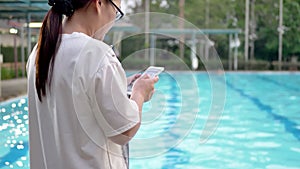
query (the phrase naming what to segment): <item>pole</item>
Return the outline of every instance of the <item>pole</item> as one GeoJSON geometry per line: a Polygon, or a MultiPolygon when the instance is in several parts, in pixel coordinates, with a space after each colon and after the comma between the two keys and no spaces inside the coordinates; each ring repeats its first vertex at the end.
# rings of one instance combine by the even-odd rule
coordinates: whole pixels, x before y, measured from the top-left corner
{"type": "Polygon", "coordinates": [[[249,64],[248,63],[248,59],[249,43],[249,0],[246,0],[246,6],[245,21],[245,52],[244,50],[245,54],[244,52],[245,58],[245,65],[249,64]]]}
{"type": "MultiPolygon", "coordinates": [[[[179,25],[179,29],[183,30],[184,28],[184,12],[185,0],[180,0],[179,3],[179,11],[180,9],[179,18],[180,16],[179,25]]],[[[183,59],[184,57],[184,45],[185,37],[183,33],[180,37],[180,41],[179,45],[180,51],[180,58],[183,59]]]]}
{"type": "Polygon", "coordinates": [[[200,41],[199,43],[200,45],[199,49],[200,53],[200,58],[201,60],[205,58],[204,55],[205,55],[204,51],[205,41],[201,40],[200,41]]]}
{"type": "Polygon", "coordinates": [[[30,29],[29,24],[31,21],[31,14],[29,13],[27,13],[27,56],[28,58],[31,52],[31,27],[30,29]]]}
{"type": "Polygon", "coordinates": [[[15,64],[14,62],[15,68],[15,77],[18,78],[18,63],[17,48],[17,41],[16,43],[17,39],[17,35],[16,34],[12,36],[14,36],[14,60],[15,64]]]}
{"type": "Polygon", "coordinates": [[[235,39],[236,46],[235,44],[234,55],[234,69],[235,71],[238,70],[238,47],[239,47],[237,43],[238,43],[238,35],[236,32],[235,36],[234,40],[235,39]]]}
{"type": "Polygon", "coordinates": [[[283,0],[279,0],[280,2],[280,6],[279,13],[280,17],[279,22],[279,29],[278,27],[279,35],[279,45],[278,54],[279,70],[283,69],[282,68],[282,53],[283,49],[282,49],[283,33],[284,33],[283,26],[283,0]]]}
{"type": "Polygon", "coordinates": [[[205,26],[207,30],[209,28],[210,20],[210,0],[206,0],[205,16],[205,26]]]}
{"type": "MultiPolygon", "coordinates": [[[[0,99],[2,98],[2,77],[1,74],[3,74],[1,73],[2,72],[2,62],[3,62],[3,55],[0,53],[0,99]]],[[[1,48],[1,46],[0,47],[1,48]]],[[[0,44],[1,45],[1,44],[0,44]]]]}
{"type": "Polygon", "coordinates": [[[251,22],[250,29],[251,27],[250,40],[251,41],[250,44],[251,49],[250,52],[250,60],[254,60],[255,58],[254,53],[255,55],[255,48],[256,32],[256,26],[255,11],[255,0],[251,0],[251,19],[250,24],[251,22]]]}
{"type": "Polygon", "coordinates": [[[21,45],[21,62],[22,64],[21,63],[22,67],[22,77],[25,77],[25,57],[24,44],[24,40],[23,42],[24,38],[24,28],[22,25],[20,28],[21,34],[20,32],[21,38],[21,43],[20,41],[21,45]]]}
{"type": "Polygon", "coordinates": [[[209,60],[209,56],[210,44],[210,40],[208,39],[205,44],[205,58],[207,62],[209,60]]]}
{"type": "Polygon", "coordinates": [[[145,3],[145,12],[146,10],[145,17],[145,48],[148,50],[145,50],[145,60],[148,60],[149,58],[149,50],[146,48],[149,48],[149,38],[150,40],[149,36],[150,22],[150,14],[149,16],[150,8],[150,4],[149,0],[146,0],[145,3]]]}
{"type": "Polygon", "coordinates": [[[157,63],[154,62],[156,62],[155,58],[156,52],[156,47],[155,49],[156,43],[156,35],[152,34],[151,36],[151,40],[150,55],[150,65],[153,66],[157,63]]]}
{"type": "Polygon", "coordinates": [[[196,32],[194,32],[192,36],[192,40],[191,51],[191,55],[190,60],[191,58],[192,68],[193,70],[197,70],[197,69],[199,65],[198,66],[197,51],[197,43],[196,36],[196,32]]]}
{"type": "Polygon", "coordinates": [[[228,64],[229,67],[229,70],[232,70],[232,34],[229,34],[229,58],[228,62],[229,66],[228,64]]]}

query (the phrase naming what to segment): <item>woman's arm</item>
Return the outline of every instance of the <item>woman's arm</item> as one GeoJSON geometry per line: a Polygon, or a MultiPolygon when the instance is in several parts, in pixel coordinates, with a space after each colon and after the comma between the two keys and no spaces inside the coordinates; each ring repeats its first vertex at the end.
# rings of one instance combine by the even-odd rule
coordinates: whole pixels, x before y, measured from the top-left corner
{"type": "Polygon", "coordinates": [[[138,106],[139,110],[139,114],[140,120],[135,126],[130,129],[126,131],[121,134],[111,137],[110,138],[112,141],[118,144],[123,145],[129,142],[135,135],[140,127],[141,124],[142,112],[143,103],[149,101],[151,98],[154,92],[154,84],[158,81],[158,77],[150,78],[147,74],[136,81],[136,83],[134,86],[132,94],[130,99],[135,101],[138,106]]]}

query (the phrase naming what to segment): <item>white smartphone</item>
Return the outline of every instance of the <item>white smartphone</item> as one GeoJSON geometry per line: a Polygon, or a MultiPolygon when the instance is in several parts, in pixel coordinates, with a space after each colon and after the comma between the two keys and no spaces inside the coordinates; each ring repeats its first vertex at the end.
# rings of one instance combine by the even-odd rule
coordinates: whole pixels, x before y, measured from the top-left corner
{"type": "MultiPolygon", "coordinates": [[[[156,76],[157,76],[164,71],[164,67],[161,67],[152,66],[148,67],[142,74],[141,77],[147,74],[148,75],[152,78],[156,76]]],[[[129,98],[132,92],[132,87],[133,89],[134,82],[131,82],[127,87],[127,94],[129,98]]]]}
{"type": "Polygon", "coordinates": [[[152,78],[159,75],[160,73],[164,71],[164,67],[159,67],[151,66],[149,67],[145,70],[141,76],[145,76],[143,75],[147,74],[152,78]]]}

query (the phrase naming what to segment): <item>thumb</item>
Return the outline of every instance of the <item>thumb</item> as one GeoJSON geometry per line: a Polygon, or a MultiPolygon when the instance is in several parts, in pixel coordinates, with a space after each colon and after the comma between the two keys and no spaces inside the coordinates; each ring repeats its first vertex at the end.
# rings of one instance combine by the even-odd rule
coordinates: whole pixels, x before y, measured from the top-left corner
{"type": "Polygon", "coordinates": [[[153,81],[154,83],[158,82],[159,78],[160,77],[156,76],[153,78],[153,81]]]}

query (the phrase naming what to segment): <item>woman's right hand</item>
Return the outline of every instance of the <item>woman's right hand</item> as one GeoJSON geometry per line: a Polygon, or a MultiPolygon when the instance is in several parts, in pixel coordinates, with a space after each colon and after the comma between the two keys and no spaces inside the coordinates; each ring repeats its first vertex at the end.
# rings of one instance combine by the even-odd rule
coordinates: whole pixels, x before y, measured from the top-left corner
{"type": "Polygon", "coordinates": [[[158,76],[157,76],[153,78],[152,79],[149,75],[145,75],[137,79],[133,87],[132,94],[132,96],[138,95],[143,98],[143,101],[146,102],[150,100],[154,92],[154,84],[159,80],[158,76]]]}

